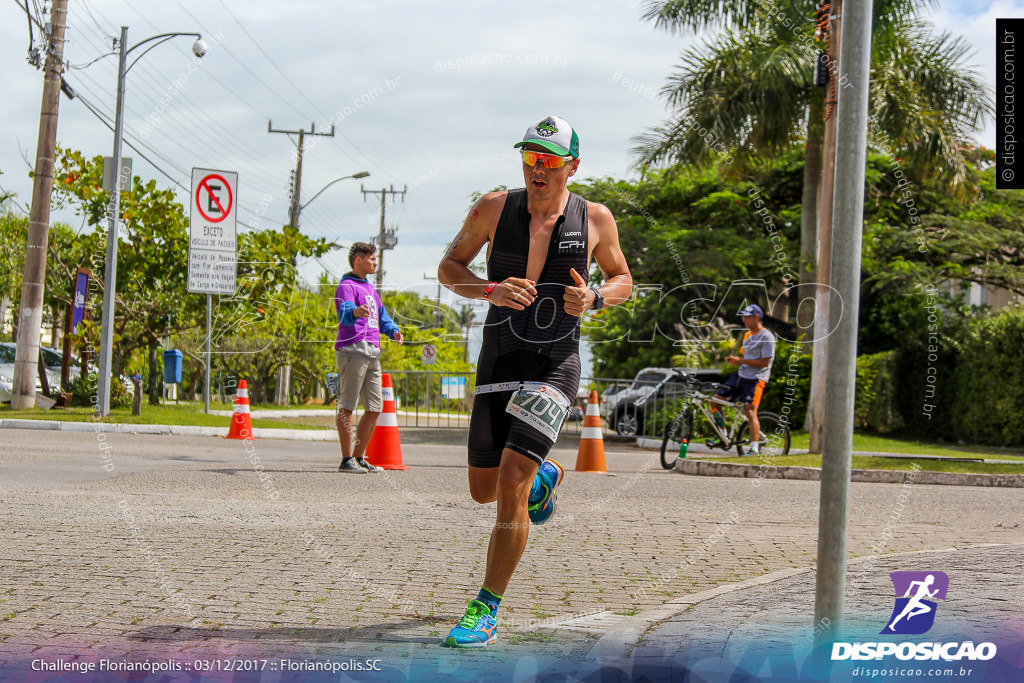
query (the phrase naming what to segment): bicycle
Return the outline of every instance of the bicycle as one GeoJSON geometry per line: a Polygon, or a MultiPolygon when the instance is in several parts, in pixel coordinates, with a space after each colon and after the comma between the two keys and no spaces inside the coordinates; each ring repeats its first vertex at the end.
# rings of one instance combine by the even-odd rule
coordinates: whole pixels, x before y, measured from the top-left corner
{"type": "MultiPolygon", "coordinates": [[[[666,424],[660,450],[660,457],[663,468],[672,470],[680,456],[679,449],[684,442],[688,444],[694,435],[694,427],[697,410],[704,418],[702,425],[709,426],[718,439],[707,439],[705,445],[711,448],[719,448],[725,451],[735,447],[739,456],[744,456],[744,446],[750,445],[749,426],[742,402],[729,402],[713,398],[721,386],[716,383],[698,382],[679,372],[673,379],[678,380],[681,376],[690,386],[682,404],[671,421],[666,424]],[[735,410],[735,416],[731,425],[717,424],[709,407],[713,404],[731,407],[735,410]]],[[[791,442],[789,426],[775,414],[767,411],[758,411],[759,428],[759,448],[765,453],[773,455],[785,455],[789,453],[791,442]]]]}

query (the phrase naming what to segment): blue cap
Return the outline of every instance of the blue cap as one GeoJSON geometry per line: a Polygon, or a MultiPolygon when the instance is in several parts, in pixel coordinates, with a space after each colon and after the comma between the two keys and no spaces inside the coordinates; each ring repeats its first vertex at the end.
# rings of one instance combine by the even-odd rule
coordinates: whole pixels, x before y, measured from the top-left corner
{"type": "Polygon", "coordinates": [[[756,304],[750,304],[745,308],[740,311],[738,315],[741,317],[756,316],[763,318],[764,314],[760,306],[756,304]]]}

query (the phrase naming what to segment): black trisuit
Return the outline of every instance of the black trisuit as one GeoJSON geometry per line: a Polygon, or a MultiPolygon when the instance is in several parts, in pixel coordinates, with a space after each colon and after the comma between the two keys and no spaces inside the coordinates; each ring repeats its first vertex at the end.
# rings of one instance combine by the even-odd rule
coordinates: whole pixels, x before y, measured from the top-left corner
{"type": "MultiPolygon", "coordinates": [[[[491,305],[485,320],[482,345],[477,364],[477,385],[514,381],[539,381],[559,389],[570,402],[575,400],[581,373],[579,350],[579,318],[565,313],[563,296],[566,286],[576,286],[569,269],[586,277],[588,265],[588,232],[587,201],[571,193],[565,209],[551,234],[546,261],[536,286],[538,294],[531,306],[522,311],[491,305]]],[[[506,409],[512,390],[475,395],[469,433],[469,466],[485,468],[499,466],[502,450],[508,447],[542,464],[554,442],[535,428],[507,413],[506,409]]],[[[526,189],[509,190],[495,233],[488,264],[488,279],[499,283],[510,277],[525,278],[530,245],[529,220],[526,189]]]]}

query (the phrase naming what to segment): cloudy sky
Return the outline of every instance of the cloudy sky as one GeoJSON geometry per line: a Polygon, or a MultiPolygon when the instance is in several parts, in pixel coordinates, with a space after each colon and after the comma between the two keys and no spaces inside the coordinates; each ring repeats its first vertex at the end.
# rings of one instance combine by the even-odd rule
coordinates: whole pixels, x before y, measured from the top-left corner
{"type": "MultiPolygon", "coordinates": [[[[137,174],[171,187],[172,179],[187,188],[192,166],[239,172],[239,220],[257,229],[287,222],[289,176],[296,148],[287,135],[267,133],[268,120],[279,129],[335,129],[335,137],[308,138],[302,185],[303,202],[331,180],[366,169],[372,175],[364,180],[343,180],[327,190],[301,213],[302,230],[346,244],[376,235],[380,200],[359,190],[409,187],[403,201],[388,202],[388,224],[398,226],[399,247],[386,255],[387,284],[435,290],[422,276],[433,275],[443,246],[460,226],[474,192],[521,184],[520,165],[511,147],[532,121],[553,113],[570,120],[581,134],[582,177],[631,177],[630,137],[666,117],[657,92],[692,38],[670,35],[641,20],[642,2],[604,0],[498,2],[487,0],[476,3],[296,0],[292,2],[71,0],[66,60],[79,67],[110,51],[110,38],[127,24],[130,45],[160,32],[201,32],[211,51],[191,72],[191,38],[177,38],[150,51],[127,75],[126,139],[140,146],[152,164],[127,148],[137,174]]],[[[32,196],[26,161],[34,158],[43,74],[26,63],[30,31],[19,0],[0,3],[0,62],[3,66],[4,97],[0,99],[0,185],[27,204],[32,196]]],[[[106,57],[85,68],[73,68],[65,76],[82,98],[60,103],[59,143],[91,155],[111,155],[112,133],[85,105],[113,120],[116,57],[106,57]]],[[[935,27],[965,36],[977,49],[973,61],[991,84],[994,71],[993,37],[996,16],[1024,16],[1024,0],[944,2],[930,14],[935,27]]],[[[305,266],[310,276],[325,268],[335,276],[346,270],[342,251],[305,266]]],[[[991,147],[995,137],[989,125],[979,141],[991,147]]],[[[72,215],[53,217],[80,226],[72,215]]]]}

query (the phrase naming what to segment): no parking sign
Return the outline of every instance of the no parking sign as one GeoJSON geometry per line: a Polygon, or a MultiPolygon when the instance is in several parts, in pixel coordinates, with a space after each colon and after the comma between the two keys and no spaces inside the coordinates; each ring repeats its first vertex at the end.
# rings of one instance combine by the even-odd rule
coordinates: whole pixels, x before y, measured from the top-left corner
{"type": "Polygon", "coordinates": [[[436,346],[430,344],[426,344],[422,347],[421,354],[421,361],[427,365],[434,365],[436,361],[437,350],[436,346]]]}
{"type": "Polygon", "coordinates": [[[236,251],[237,173],[232,172],[193,168],[190,211],[189,255],[187,288],[190,293],[233,294],[236,287],[237,262],[236,251]]]}

